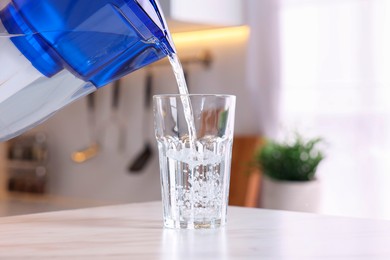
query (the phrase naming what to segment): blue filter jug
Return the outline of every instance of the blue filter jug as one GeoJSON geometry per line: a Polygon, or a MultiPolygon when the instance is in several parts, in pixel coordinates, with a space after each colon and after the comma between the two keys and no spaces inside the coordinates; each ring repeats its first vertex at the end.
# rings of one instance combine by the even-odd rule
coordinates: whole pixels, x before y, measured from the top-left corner
{"type": "Polygon", "coordinates": [[[0,141],[5,141],[37,125],[58,110],[73,101],[94,91],[99,88],[157,60],[161,59],[175,51],[169,32],[158,2],[154,0],[16,0],[6,1],[0,0],[0,141]]]}

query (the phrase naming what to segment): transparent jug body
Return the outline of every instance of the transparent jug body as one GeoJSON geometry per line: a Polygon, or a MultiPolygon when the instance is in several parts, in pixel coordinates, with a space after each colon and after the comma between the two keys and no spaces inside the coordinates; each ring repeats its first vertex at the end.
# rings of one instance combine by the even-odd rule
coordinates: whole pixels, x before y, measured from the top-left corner
{"type": "Polygon", "coordinates": [[[0,0],[0,68],[0,138],[0,142],[9,139],[35,126],[69,103],[96,90],[105,85],[166,56],[175,51],[157,2],[153,0],[97,0],[93,1],[77,0],[16,0],[6,1],[0,0]]]}
{"type": "Polygon", "coordinates": [[[61,108],[75,100],[96,90],[96,88],[92,83],[81,80],[65,69],[50,78],[41,74],[25,59],[23,55],[16,56],[18,59],[13,58],[5,62],[6,58],[18,51],[12,46],[11,38],[24,37],[20,35],[10,35],[0,31],[0,58],[4,65],[0,74],[0,141],[7,140],[28,130],[34,127],[49,117],[61,108]]]}

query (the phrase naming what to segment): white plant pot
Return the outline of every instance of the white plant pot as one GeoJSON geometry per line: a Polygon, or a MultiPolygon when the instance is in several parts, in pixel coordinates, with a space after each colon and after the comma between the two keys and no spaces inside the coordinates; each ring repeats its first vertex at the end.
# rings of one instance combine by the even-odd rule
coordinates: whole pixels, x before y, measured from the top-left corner
{"type": "Polygon", "coordinates": [[[320,200],[320,184],[318,180],[306,181],[283,181],[273,180],[264,175],[262,182],[259,203],[261,208],[285,210],[293,211],[316,212],[318,211],[320,200]]]}

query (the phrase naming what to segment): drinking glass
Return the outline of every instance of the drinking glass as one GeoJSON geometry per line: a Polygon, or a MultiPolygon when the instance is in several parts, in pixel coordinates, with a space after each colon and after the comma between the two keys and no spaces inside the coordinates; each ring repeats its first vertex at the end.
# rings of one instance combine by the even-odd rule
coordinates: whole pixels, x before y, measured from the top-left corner
{"type": "Polygon", "coordinates": [[[216,228],[226,224],[231,162],[231,153],[233,141],[235,106],[235,96],[229,95],[202,95],[198,94],[178,95],[158,95],[153,97],[154,111],[155,133],[158,145],[162,196],[164,226],[170,228],[194,229],[207,228],[216,228]]]}

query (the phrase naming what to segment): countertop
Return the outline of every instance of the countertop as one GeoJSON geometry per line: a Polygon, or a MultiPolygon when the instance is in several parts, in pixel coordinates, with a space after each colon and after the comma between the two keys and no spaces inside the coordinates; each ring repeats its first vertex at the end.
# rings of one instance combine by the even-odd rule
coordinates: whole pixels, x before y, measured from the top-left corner
{"type": "Polygon", "coordinates": [[[84,199],[59,196],[47,194],[33,194],[13,192],[4,192],[0,194],[0,217],[29,214],[47,212],[65,210],[86,208],[89,207],[105,206],[109,205],[118,204],[118,203],[107,201],[102,201],[90,200],[84,199]]]}
{"type": "Polygon", "coordinates": [[[0,259],[165,259],[169,260],[182,259],[338,259],[390,259],[390,221],[361,219],[318,215],[314,214],[249,208],[228,207],[228,223],[226,227],[214,230],[175,230],[162,228],[161,202],[143,203],[70,210],[0,218],[0,259]]]}

